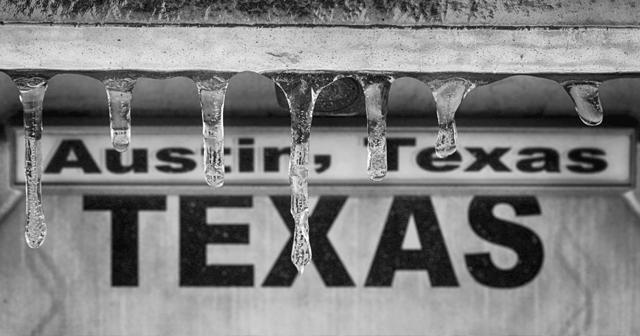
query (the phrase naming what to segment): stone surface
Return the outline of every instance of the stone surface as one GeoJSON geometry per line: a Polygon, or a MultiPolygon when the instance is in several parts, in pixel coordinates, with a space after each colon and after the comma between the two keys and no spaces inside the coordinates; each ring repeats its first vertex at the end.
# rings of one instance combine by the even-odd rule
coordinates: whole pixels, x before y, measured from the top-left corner
{"type": "Polygon", "coordinates": [[[170,24],[283,24],[356,25],[570,25],[637,25],[640,21],[639,10],[635,0],[602,1],[584,0],[401,0],[396,1],[378,0],[297,0],[196,0],[192,1],[174,0],[133,0],[129,1],[113,0],[54,0],[50,1],[28,0],[0,0],[0,21],[11,22],[19,21],[40,22],[170,24]]]}
{"type": "Polygon", "coordinates": [[[206,28],[173,26],[152,28],[40,25],[0,25],[0,70],[55,70],[59,73],[135,70],[144,72],[136,76],[158,78],[167,72],[203,71],[230,72],[254,71],[262,74],[284,71],[332,71],[340,74],[360,72],[386,72],[435,74],[444,72],[475,73],[486,80],[493,75],[549,73],[561,74],[608,73],[636,73],[640,67],[640,29],[631,27],[621,28],[589,28],[555,29],[539,28],[515,29],[454,29],[446,28],[416,29],[393,28],[379,29],[364,29],[356,27],[214,27],[206,28]]]}

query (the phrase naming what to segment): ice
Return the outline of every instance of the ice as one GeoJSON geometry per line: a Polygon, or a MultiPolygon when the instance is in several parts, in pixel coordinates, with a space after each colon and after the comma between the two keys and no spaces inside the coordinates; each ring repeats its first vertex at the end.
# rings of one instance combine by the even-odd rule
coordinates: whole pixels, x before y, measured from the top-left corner
{"type": "Polygon", "coordinates": [[[292,138],[290,155],[289,176],[291,191],[291,213],[295,222],[294,235],[291,258],[299,273],[302,274],[306,265],[310,263],[312,255],[309,237],[309,225],[308,221],[309,213],[308,203],[309,143],[310,132],[315,102],[322,88],[331,83],[335,77],[330,75],[301,75],[283,73],[272,76],[272,78],[284,93],[289,106],[291,121],[291,134],[292,138]]]}
{"type": "Polygon", "coordinates": [[[575,109],[583,123],[589,126],[596,126],[602,123],[603,117],[603,111],[599,97],[599,88],[600,82],[588,81],[580,82],[570,81],[570,82],[561,83],[575,104],[575,109]]]}
{"type": "Polygon", "coordinates": [[[307,204],[305,204],[306,209],[301,212],[293,214],[295,222],[294,242],[293,243],[291,258],[293,263],[300,274],[303,274],[305,268],[310,262],[312,257],[312,253],[309,236],[309,228],[308,217],[309,213],[307,204]]]}
{"type": "Polygon", "coordinates": [[[216,76],[206,79],[199,79],[195,81],[199,92],[202,112],[204,153],[203,155],[205,179],[209,186],[222,187],[224,183],[225,170],[224,159],[224,134],[223,121],[224,103],[228,80],[216,76]]]}
{"type": "Polygon", "coordinates": [[[119,152],[123,152],[127,150],[131,141],[131,105],[132,91],[136,82],[136,78],[110,78],[102,80],[106,88],[109,105],[110,121],[110,129],[112,144],[114,148],[119,152]]]}
{"type": "Polygon", "coordinates": [[[370,179],[374,181],[380,181],[386,176],[387,170],[386,124],[388,98],[391,84],[394,79],[388,76],[358,76],[356,77],[362,86],[364,91],[367,120],[368,144],[367,173],[370,179]]]}
{"type": "Polygon", "coordinates": [[[457,148],[457,131],[454,118],[455,113],[462,101],[471,90],[475,88],[475,84],[467,80],[460,78],[451,78],[451,79],[431,81],[427,83],[432,92],[436,104],[439,128],[436,144],[436,155],[441,158],[447,157],[455,152],[457,148]]]}
{"type": "Polygon", "coordinates": [[[42,118],[43,102],[47,84],[45,78],[35,77],[29,78],[18,78],[14,80],[20,92],[20,100],[23,106],[24,114],[25,142],[25,165],[26,197],[26,207],[27,223],[25,229],[25,238],[29,247],[33,248],[37,248],[41,246],[45,240],[47,231],[42,203],[41,181],[43,168],[42,163],[41,136],[42,138],[42,118]]]}

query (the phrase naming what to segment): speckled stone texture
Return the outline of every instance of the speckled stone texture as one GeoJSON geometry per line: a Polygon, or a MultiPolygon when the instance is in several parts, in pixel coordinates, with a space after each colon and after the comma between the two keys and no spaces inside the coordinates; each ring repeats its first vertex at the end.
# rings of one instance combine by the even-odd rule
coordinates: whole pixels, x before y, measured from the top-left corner
{"type": "Polygon", "coordinates": [[[421,0],[205,0],[22,0],[0,0],[0,22],[15,22],[118,23],[127,24],[307,24],[330,25],[497,25],[636,25],[640,23],[640,11],[636,0],[421,0]]]}

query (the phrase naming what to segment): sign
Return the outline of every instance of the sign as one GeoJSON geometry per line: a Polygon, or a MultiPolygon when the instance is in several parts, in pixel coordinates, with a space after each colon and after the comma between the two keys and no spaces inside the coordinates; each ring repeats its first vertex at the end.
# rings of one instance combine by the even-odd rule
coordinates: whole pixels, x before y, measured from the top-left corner
{"type": "MultiPolygon", "coordinates": [[[[179,280],[180,286],[241,287],[291,287],[297,277],[297,271],[290,260],[294,223],[289,211],[290,201],[288,196],[275,196],[258,200],[251,196],[198,196],[179,196],[180,237],[179,280]],[[269,261],[265,244],[251,242],[250,225],[260,225],[258,220],[274,210],[290,234],[276,257],[269,261]],[[219,246],[230,245],[265,248],[257,254],[262,267],[271,266],[263,279],[255,279],[254,264],[238,262],[245,258],[226,252],[220,259],[219,246]],[[231,224],[244,215],[250,217],[253,223],[231,224]],[[254,202],[271,209],[256,210],[254,202]]],[[[346,204],[350,197],[325,195],[314,200],[315,206],[310,217],[310,237],[315,253],[314,264],[326,287],[353,287],[357,284],[367,287],[391,287],[396,272],[402,270],[422,270],[428,272],[432,287],[459,287],[459,282],[430,196],[397,196],[384,202],[388,211],[379,213],[385,219],[380,236],[371,238],[371,243],[378,241],[377,248],[363,258],[372,262],[367,273],[362,279],[355,279],[334,246],[328,233],[342,211],[347,212],[355,210],[355,206],[346,204]],[[414,248],[403,248],[410,221],[415,235],[414,248]]],[[[535,232],[519,224],[496,218],[492,211],[499,204],[511,206],[518,216],[540,216],[539,203],[535,197],[475,197],[469,206],[470,229],[479,239],[513,250],[516,261],[510,269],[500,269],[486,253],[468,253],[457,264],[468,270],[469,274],[480,285],[492,288],[514,288],[522,286],[534,279],[541,269],[544,255],[542,242],[535,232]]],[[[83,210],[89,211],[111,212],[112,243],[111,286],[138,286],[140,277],[138,267],[139,244],[138,231],[138,212],[143,211],[165,211],[167,201],[165,196],[111,196],[87,195],[83,198],[83,210]]],[[[335,239],[341,246],[349,242],[349,237],[335,239]]],[[[279,231],[270,227],[266,232],[270,236],[279,231]]],[[[366,209],[366,204],[357,208],[366,209]]]]}
{"type": "MultiPolygon", "coordinates": [[[[532,128],[486,129],[460,129],[459,150],[446,159],[436,158],[434,146],[437,132],[433,129],[403,129],[389,129],[387,136],[388,160],[388,175],[379,185],[412,186],[420,185],[429,186],[463,185],[482,186],[632,186],[634,182],[635,144],[634,134],[631,130],[579,128],[548,129],[532,128]]],[[[128,152],[120,153],[111,148],[108,127],[69,129],[51,127],[47,129],[43,138],[44,168],[43,183],[79,185],[130,184],[143,185],[200,185],[204,184],[201,130],[197,128],[155,128],[137,127],[133,129],[132,143],[128,152]]],[[[227,127],[225,134],[225,160],[226,168],[225,185],[287,185],[290,133],[288,128],[249,128],[227,127]]],[[[338,128],[314,128],[310,140],[310,169],[309,184],[314,185],[373,185],[366,175],[366,132],[362,129],[338,128]]],[[[24,161],[18,158],[14,175],[16,183],[24,183],[24,161]]],[[[22,132],[15,132],[16,158],[24,157],[22,132]]]]}
{"type": "MultiPolygon", "coordinates": [[[[363,131],[313,129],[311,143],[313,158],[330,157],[315,162],[310,180],[318,186],[348,184],[355,186],[348,189],[316,188],[310,199],[310,235],[313,259],[301,277],[290,261],[293,225],[289,194],[271,186],[286,186],[288,129],[228,128],[228,184],[247,187],[234,190],[190,187],[203,183],[199,129],[134,128],[130,152],[122,155],[112,150],[104,128],[85,128],[81,131],[50,127],[43,138],[45,182],[70,186],[63,188],[43,188],[48,235],[41,249],[29,250],[23,240],[25,217],[23,209],[14,210],[0,226],[0,305],[0,334],[81,334],[421,334],[634,335],[640,333],[637,270],[640,263],[640,230],[637,216],[609,186],[631,186],[635,158],[633,133],[629,130],[598,129],[514,130],[461,129],[459,154],[442,161],[420,153],[431,152],[435,131],[394,129],[389,132],[390,171],[386,184],[399,187],[385,193],[357,192],[372,184],[365,175],[366,150],[363,131]],[[405,184],[440,185],[438,177],[467,189],[454,195],[433,193],[427,188],[405,192],[405,184]],[[593,186],[579,193],[534,193],[539,183],[548,186],[593,186]],[[483,193],[477,186],[520,186],[509,194],[483,193]]],[[[22,158],[22,138],[18,131],[13,138],[17,158],[22,158]]],[[[16,160],[14,182],[20,183],[21,160],[16,160]]]]}
{"type": "Polygon", "coordinates": [[[326,194],[311,198],[310,230],[313,260],[301,277],[289,260],[292,225],[288,195],[213,195],[205,193],[188,195],[164,194],[129,195],[45,193],[44,205],[50,232],[43,248],[30,251],[22,240],[24,213],[16,210],[0,228],[0,246],[3,263],[0,291],[7,308],[0,310],[0,329],[11,334],[36,328],[46,334],[420,334],[634,335],[639,329],[640,304],[634,298],[640,289],[635,273],[640,260],[638,220],[619,197],[593,195],[441,196],[437,195],[353,196],[326,194]]]}

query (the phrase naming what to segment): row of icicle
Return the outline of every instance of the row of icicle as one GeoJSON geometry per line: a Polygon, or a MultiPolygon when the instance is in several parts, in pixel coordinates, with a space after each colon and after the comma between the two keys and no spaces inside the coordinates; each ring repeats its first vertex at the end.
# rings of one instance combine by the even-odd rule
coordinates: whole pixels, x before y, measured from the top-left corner
{"type": "MultiPolygon", "coordinates": [[[[312,258],[309,236],[308,186],[309,140],[314,104],[322,89],[343,76],[282,73],[271,78],[283,91],[288,102],[291,119],[291,144],[289,174],[291,190],[291,213],[295,221],[294,240],[291,256],[293,263],[301,274],[312,258]]],[[[45,240],[46,230],[41,192],[42,158],[40,139],[42,135],[42,110],[47,81],[39,77],[23,77],[14,79],[20,91],[20,99],[24,108],[25,150],[26,209],[27,219],[25,237],[30,248],[39,248],[45,240]]],[[[220,187],[224,184],[224,142],[223,115],[225,95],[229,78],[214,77],[196,78],[202,112],[204,152],[203,156],[205,181],[211,186],[220,187]]],[[[388,75],[355,75],[355,79],[360,83],[364,91],[367,121],[368,145],[367,174],[372,181],[381,181],[387,173],[386,122],[388,95],[394,78],[388,75]]],[[[452,78],[427,82],[436,103],[439,128],[436,144],[436,156],[443,158],[455,153],[457,146],[457,132],[454,117],[456,111],[464,98],[477,84],[461,78],[452,78]]],[[[130,107],[135,78],[103,79],[108,94],[112,146],[119,152],[127,151],[131,140],[131,122],[130,107]]],[[[594,126],[602,123],[603,113],[598,94],[599,82],[586,81],[561,83],[574,102],[577,113],[585,124],[594,126]]]]}

